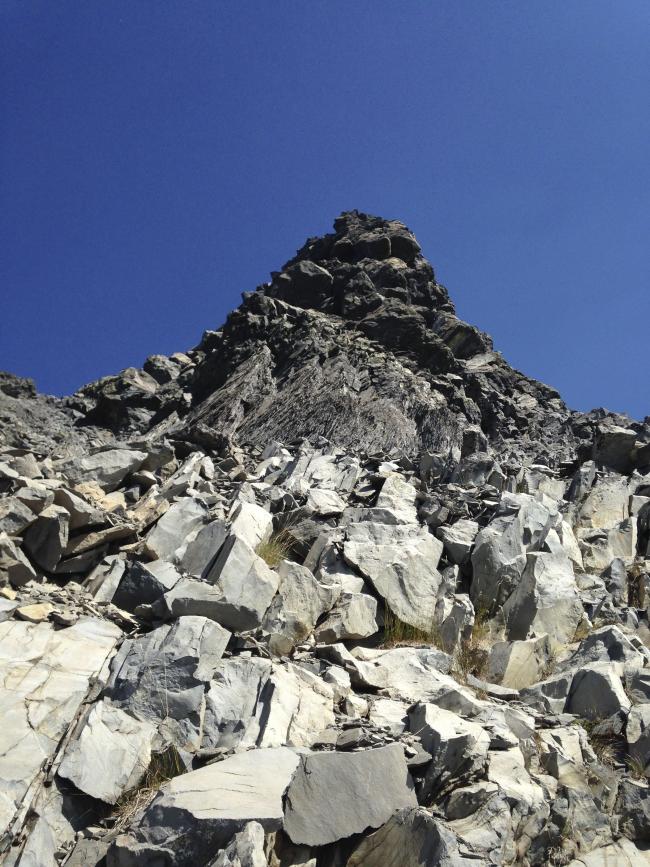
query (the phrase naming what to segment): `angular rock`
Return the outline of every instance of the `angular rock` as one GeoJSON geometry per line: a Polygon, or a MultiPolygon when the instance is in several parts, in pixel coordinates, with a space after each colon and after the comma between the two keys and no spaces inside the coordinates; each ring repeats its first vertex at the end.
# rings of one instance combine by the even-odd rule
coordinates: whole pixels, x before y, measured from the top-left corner
{"type": "Polygon", "coordinates": [[[609,664],[595,664],[578,670],[574,675],[566,705],[566,711],[589,720],[599,720],[607,718],[622,711],[626,713],[630,708],[630,701],[625,692],[621,679],[609,664]]]}
{"type": "Polygon", "coordinates": [[[288,788],[285,804],[284,829],[294,843],[315,846],[325,845],[346,838],[370,828],[378,828],[390,819],[391,815],[401,808],[416,806],[416,799],[401,745],[393,744],[385,747],[346,754],[336,753],[317,753],[302,757],[298,768],[288,788]]]}
{"type": "Polygon", "coordinates": [[[319,583],[308,569],[298,564],[283,559],[278,568],[279,582],[278,591],[265,615],[263,625],[264,630],[275,635],[284,637],[290,647],[306,638],[312,631],[316,623],[323,613],[329,611],[339,595],[340,591],[338,587],[319,583]]]}
{"type": "Polygon", "coordinates": [[[279,578],[244,540],[232,536],[224,545],[208,576],[208,581],[214,585],[219,595],[218,600],[213,605],[214,617],[223,625],[234,631],[246,631],[260,626],[279,585],[279,578]]]}
{"type": "Polygon", "coordinates": [[[149,563],[134,561],[128,565],[112,598],[113,602],[119,607],[131,612],[135,611],[138,605],[151,604],[177,585],[181,577],[178,571],[169,563],[163,560],[155,560],[149,563]]]}
{"type": "Polygon", "coordinates": [[[503,607],[509,640],[524,640],[531,635],[548,634],[556,643],[563,644],[571,642],[583,617],[583,610],[570,561],[565,557],[543,552],[529,553],[519,582],[503,607]]]}
{"type": "Polygon", "coordinates": [[[230,534],[244,541],[250,548],[254,549],[261,543],[270,537],[273,529],[273,517],[269,512],[256,504],[243,502],[237,505],[231,518],[230,534]]]}
{"type": "Polygon", "coordinates": [[[20,499],[12,497],[8,497],[0,501],[0,533],[4,533],[10,536],[15,536],[20,535],[31,524],[36,520],[36,514],[25,504],[20,499]]]}
{"type": "Polygon", "coordinates": [[[122,448],[110,448],[93,454],[61,462],[57,466],[57,470],[74,485],[88,481],[96,482],[106,493],[116,490],[128,475],[139,469],[147,458],[147,452],[122,448]]]}
{"type": "Polygon", "coordinates": [[[36,579],[37,575],[34,569],[25,556],[20,548],[13,543],[6,534],[0,534],[0,585],[9,583],[16,587],[21,587],[30,581],[36,579]]]}
{"type": "Polygon", "coordinates": [[[423,630],[430,630],[434,620],[436,602],[441,580],[437,567],[442,551],[442,543],[424,530],[420,531],[407,526],[372,523],[352,524],[348,529],[344,550],[345,559],[369,580],[396,616],[404,622],[423,630]]]}
{"type": "Polygon", "coordinates": [[[188,536],[206,521],[207,511],[204,505],[199,501],[189,497],[185,497],[171,505],[148,535],[146,539],[146,547],[148,552],[153,558],[166,560],[173,562],[176,554],[186,546],[188,536]]]}
{"type": "Polygon", "coordinates": [[[468,561],[474,542],[479,530],[479,526],[475,521],[462,519],[450,526],[444,526],[439,529],[437,534],[443,543],[448,557],[455,564],[462,565],[468,561]]]}
{"type": "Polygon", "coordinates": [[[268,867],[268,863],[264,849],[265,839],[264,828],[257,822],[251,821],[239,833],[235,835],[226,848],[217,856],[216,860],[210,863],[209,867],[268,867]]]}
{"type": "Polygon", "coordinates": [[[212,521],[201,528],[193,539],[188,543],[182,556],[177,563],[182,571],[195,578],[206,578],[228,534],[226,524],[221,520],[212,521]]]}
{"type": "MultiPolygon", "coordinates": [[[[175,778],[165,784],[132,831],[138,842],[163,846],[173,852],[175,867],[193,867],[205,863],[251,822],[258,822],[267,833],[279,830],[283,822],[283,796],[300,761],[299,756],[289,749],[281,747],[274,749],[259,749],[236,755],[175,778]]],[[[113,856],[116,867],[126,867],[130,864],[127,844],[121,843],[113,856]]]]}
{"type": "Polygon", "coordinates": [[[323,622],[315,630],[315,637],[318,642],[331,643],[343,640],[358,640],[369,637],[377,632],[379,628],[376,621],[377,607],[377,601],[367,593],[342,593],[334,608],[323,622]]]}
{"type": "Polygon", "coordinates": [[[70,780],[82,791],[109,804],[115,804],[120,797],[139,783],[148,768],[151,757],[151,748],[156,728],[148,722],[137,720],[118,708],[102,701],[93,706],[78,739],[68,745],[58,771],[59,775],[70,780]]]}
{"type": "Polygon", "coordinates": [[[45,571],[52,572],[56,567],[68,543],[69,515],[65,509],[56,505],[52,505],[43,510],[34,522],[26,531],[23,542],[25,550],[33,561],[45,571]]]}

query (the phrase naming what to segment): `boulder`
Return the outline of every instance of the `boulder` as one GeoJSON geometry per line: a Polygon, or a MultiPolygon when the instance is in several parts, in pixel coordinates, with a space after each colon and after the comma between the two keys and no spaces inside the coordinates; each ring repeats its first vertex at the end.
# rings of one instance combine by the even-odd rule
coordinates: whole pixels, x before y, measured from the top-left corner
{"type": "Polygon", "coordinates": [[[218,520],[214,520],[200,528],[195,537],[188,542],[184,552],[178,561],[179,569],[190,576],[197,578],[206,578],[209,573],[220,550],[228,535],[228,531],[225,522],[218,520]]]}
{"type": "Polygon", "coordinates": [[[432,704],[417,703],[409,712],[409,727],[412,732],[417,733],[425,750],[434,757],[427,770],[419,797],[427,802],[437,793],[453,780],[455,785],[468,781],[482,772],[486,765],[490,746],[490,737],[481,725],[464,719],[458,715],[432,704]]]}
{"type": "Polygon", "coordinates": [[[577,517],[577,526],[584,528],[611,528],[629,517],[629,507],[630,491],[627,479],[617,476],[605,478],[599,481],[592,487],[580,507],[577,517]]]}
{"type": "Polygon", "coordinates": [[[227,846],[208,867],[269,867],[265,852],[265,830],[259,822],[252,821],[244,826],[243,830],[236,834],[227,846]]]}
{"type": "Polygon", "coordinates": [[[139,783],[148,768],[151,758],[151,748],[156,729],[151,723],[136,719],[106,701],[101,701],[92,707],[78,739],[68,744],[62,761],[58,769],[59,775],[71,781],[83,792],[108,804],[115,804],[120,797],[139,783]]]}
{"type": "Polygon", "coordinates": [[[179,581],[181,576],[174,566],[163,560],[155,560],[148,563],[137,561],[129,563],[113,596],[113,602],[119,607],[132,612],[140,605],[153,603],[174,587],[179,581]]]}
{"type": "Polygon", "coordinates": [[[155,526],[146,537],[146,550],[152,558],[166,560],[172,562],[177,554],[181,555],[187,543],[187,538],[207,520],[207,509],[201,502],[190,497],[184,497],[171,505],[155,526]]]}
{"type": "Polygon", "coordinates": [[[288,788],[285,804],[284,829],[293,843],[314,846],[326,845],[362,832],[369,828],[380,828],[398,809],[417,805],[402,746],[398,743],[381,748],[350,753],[322,752],[301,757],[299,766],[288,788]]]}
{"type": "Polygon", "coordinates": [[[265,614],[278,588],[280,579],[278,574],[269,568],[266,564],[244,540],[232,535],[223,546],[208,576],[208,581],[213,584],[219,595],[218,600],[214,603],[215,619],[231,630],[240,632],[257,628],[261,625],[265,614]]]}
{"type": "MultiPolygon", "coordinates": [[[[173,852],[174,867],[191,867],[208,862],[251,822],[258,822],[267,834],[280,829],[283,823],[283,797],[300,761],[299,756],[290,749],[281,747],[273,749],[257,749],[228,757],[222,761],[176,777],[164,785],[141,817],[132,834],[137,843],[165,847],[173,852]]],[[[115,848],[113,864],[117,867],[130,866],[128,841],[120,841],[115,848]]]]}
{"type": "Polygon", "coordinates": [[[650,778],[650,704],[634,705],[630,711],[627,721],[626,734],[629,756],[637,767],[638,772],[650,778]]]}
{"type": "Polygon", "coordinates": [[[19,547],[5,534],[0,534],[0,586],[8,582],[15,587],[20,587],[37,578],[37,574],[19,547]]]}
{"type": "Polygon", "coordinates": [[[579,669],[574,675],[566,705],[566,711],[589,720],[601,720],[621,712],[628,713],[631,703],[625,692],[621,679],[610,664],[604,663],[598,663],[587,667],[579,669]]]}
{"type": "Polygon", "coordinates": [[[42,511],[35,521],[29,527],[24,535],[23,545],[30,558],[39,566],[46,571],[51,572],[55,569],[68,543],[69,515],[65,509],[55,505],[51,505],[42,511]]]}
{"type": "Polygon", "coordinates": [[[23,533],[26,528],[36,520],[36,515],[29,506],[16,497],[8,497],[0,500],[0,534],[4,533],[10,536],[17,536],[23,533]]]}
{"type": "Polygon", "coordinates": [[[408,526],[362,522],[348,527],[344,550],[345,559],[361,573],[370,582],[392,611],[401,621],[423,630],[430,630],[434,621],[436,601],[441,580],[437,567],[443,547],[442,543],[427,532],[408,526]]]}
{"type": "Polygon", "coordinates": [[[543,670],[552,657],[552,649],[548,635],[543,635],[538,637],[526,640],[496,642],[491,648],[489,657],[486,678],[490,681],[516,689],[520,689],[536,683],[543,679],[543,670]]]}
{"type": "Polygon", "coordinates": [[[319,583],[308,568],[284,559],[278,567],[279,584],[278,591],[266,613],[263,623],[264,630],[278,637],[284,638],[288,648],[301,641],[310,634],[321,615],[330,610],[340,593],[339,587],[319,583]]]}
{"type": "Polygon", "coordinates": [[[356,848],[346,863],[346,867],[475,867],[478,863],[474,857],[461,855],[455,834],[439,820],[422,807],[399,809],[381,828],[365,837],[356,848]]]}
{"type": "Polygon", "coordinates": [[[129,475],[139,469],[147,458],[147,453],[136,449],[122,448],[110,448],[93,454],[56,463],[55,468],[73,485],[89,481],[96,483],[106,492],[115,491],[129,475]]]}
{"type": "Polygon", "coordinates": [[[570,561],[566,557],[544,552],[527,553],[526,563],[519,582],[503,607],[509,640],[523,640],[532,635],[548,634],[551,639],[560,644],[571,642],[583,617],[583,610],[570,561]]]}
{"type": "Polygon", "coordinates": [[[254,549],[262,542],[270,538],[273,528],[273,518],[270,513],[255,503],[242,502],[235,505],[231,518],[230,534],[244,541],[250,548],[254,549]]]}
{"type": "Polygon", "coordinates": [[[440,527],[437,532],[437,536],[443,543],[447,555],[451,562],[461,566],[468,561],[476,537],[479,531],[479,526],[474,520],[461,519],[452,525],[440,527]]]}
{"type": "Polygon", "coordinates": [[[321,517],[326,517],[337,516],[343,513],[346,507],[345,501],[334,491],[323,489],[313,488],[308,491],[306,501],[306,506],[309,511],[321,517]]]}
{"type": "Polygon", "coordinates": [[[377,601],[367,593],[346,593],[341,594],[336,604],[327,617],[315,630],[315,637],[318,642],[331,643],[343,640],[358,640],[369,637],[377,632],[379,628],[376,621],[377,607],[377,601]]]}

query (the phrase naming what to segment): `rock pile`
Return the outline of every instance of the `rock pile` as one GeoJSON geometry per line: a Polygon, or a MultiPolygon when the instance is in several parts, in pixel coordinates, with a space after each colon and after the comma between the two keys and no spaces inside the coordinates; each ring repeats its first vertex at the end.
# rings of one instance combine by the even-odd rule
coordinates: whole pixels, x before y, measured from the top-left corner
{"type": "Polygon", "coordinates": [[[157,357],[60,400],[37,395],[28,381],[2,374],[0,391],[0,864],[16,867],[184,867],[426,867],[436,865],[650,865],[650,630],[650,426],[600,411],[585,415],[569,412],[555,392],[509,368],[484,334],[460,321],[411,233],[401,224],[351,212],[336,221],[334,234],[309,241],[289,264],[189,353],[157,357]]]}

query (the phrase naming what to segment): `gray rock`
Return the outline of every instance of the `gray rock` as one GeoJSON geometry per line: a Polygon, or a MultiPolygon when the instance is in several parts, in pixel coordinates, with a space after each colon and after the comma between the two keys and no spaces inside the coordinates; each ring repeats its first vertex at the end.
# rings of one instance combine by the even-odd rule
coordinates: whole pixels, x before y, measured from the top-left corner
{"type": "Polygon", "coordinates": [[[264,630],[276,636],[286,638],[286,649],[303,640],[310,634],[321,615],[330,610],[341,592],[338,587],[319,583],[308,569],[290,561],[283,560],[278,567],[279,585],[278,591],[266,613],[263,623],[264,630]]]}
{"type": "MultiPolygon", "coordinates": [[[[138,842],[163,846],[173,851],[175,867],[193,867],[208,861],[250,822],[258,822],[267,833],[279,830],[283,822],[283,796],[299,763],[299,757],[292,750],[283,747],[275,749],[259,749],[236,755],[175,778],[165,784],[143,815],[133,833],[138,842]]],[[[121,844],[116,847],[113,863],[118,867],[132,863],[128,861],[128,845],[121,844]]],[[[135,864],[151,863],[140,861],[135,864]]]]}
{"type": "Polygon", "coordinates": [[[239,833],[235,835],[228,845],[208,867],[268,867],[268,863],[264,849],[265,839],[264,829],[260,823],[252,821],[248,823],[239,833]]]}
{"type": "Polygon", "coordinates": [[[450,526],[443,526],[438,529],[437,534],[443,543],[448,557],[455,564],[462,565],[468,561],[474,542],[479,530],[479,526],[475,521],[462,519],[450,526]]]}
{"type": "Polygon", "coordinates": [[[376,621],[377,607],[377,600],[366,593],[342,593],[335,606],[324,621],[318,626],[314,633],[317,641],[327,643],[331,643],[343,640],[358,640],[369,637],[377,632],[379,628],[376,621]]]}
{"type": "Polygon", "coordinates": [[[13,497],[8,497],[0,501],[0,533],[5,533],[10,536],[15,536],[20,535],[31,524],[36,520],[36,514],[24,503],[20,499],[13,497]]]}
{"type": "Polygon", "coordinates": [[[548,634],[558,645],[571,642],[583,617],[583,610],[571,564],[567,557],[543,552],[528,553],[526,563],[518,584],[503,607],[509,640],[524,640],[532,635],[548,634]]]}
{"type": "Polygon", "coordinates": [[[155,560],[148,563],[136,561],[129,563],[112,598],[114,603],[121,608],[131,612],[135,611],[138,605],[151,604],[175,587],[181,577],[175,567],[163,560],[155,560]]]}
{"type": "Polygon", "coordinates": [[[0,534],[0,585],[10,583],[15,587],[20,587],[37,578],[37,574],[19,547],[5,534],[0,534]]]}
{"type": "Polygon", "coordinates": [[[182,571],[195,578],[206,578],[228,534],[226,525],[223,521],[215,520],[202,527],[194,538],[188,543],[182,556],[179,560],[179,567],[182,571]]]}
{"type": "Polygon", "coordinates": [[[424,748],[433,756],[433,760],[427,769],[420,796],[426,802],[453,780],[455,784],[466,782],[479,775],[485,768],[490,747],[490,738],[487,732],[477,723],[465,720],[458,715],[431,704],[418,703],[409,712],[409,726],[411,731],[418,734],[424,748]]]}
{"type": "Polygon", "coordinates": [[[488,659],[487,680],[516,689],[522,689],[538,682],[542,679],[544,669],[552,657],[552,650],[548,635],[544,635],[532,639],[509,642],[497,642],[491,647],[488,659]]]}
{"type": "Polygon", "coordinates": [[[262,542],[270,538],[273,528],[273,517],[268,511],[253,503],[243,502],[235,505],[231,519],[230,534],[245,542],[250,548],[254,549],[262,542]]]}
{"type": "Polygon", "coordinates": [[[625,692],[620,676],[619,677],[609,664],[596,664],[578,670],[574,675],[566,705],[566,711],[586,719],[593,720],[605,719],[617,713],[629,711],[631,703],[625,692]]]}
{"type": "Polygon", "coordinates": [[[244,540],[232,536],[224,545],[208,576],[208,581],[214,585],[219,594],[218,601],[214,602],[215,619],[233,631],[246,631],[260,626],[279,585],[279,578],[244,540]]]}
{"type": "Polygon", "coordinates": [[[63,487],[57,489],[54,493],[54,503],[66,509],[70,516],[69,525],[70,530],[73,531],[92,526],[99,525],[106,523],[106,514],[100,509],[87,503],[81,496],[63,487]]]}
{"type": "Polygon", "coordinates": [[[650,774],[650,705],[644,704],[632,706],[627,720],[626,733],[629,755],[636,764],[639,771],[649,778],[650,774]]]}
{"type": "Polygon", "coordinates": [[[96,483],[107,493],[116,490],[128,475],[139,469],[147,458],[147,452],[125,448],[110,448],[90,455],[63,461],[56,464],[56,469],[73,485],[89,481],[96,483]]]}
{"type": "Polygon", "coordinates": [[[318,753],[302,757],[299,766],[288,789],[285,805],[284,830],[294,843],[316,846],[324,845],[346,838],[370,828],[378,828],[390,819],[391,815],[401,808],[416,806],[416,799],[401,745],[394,744],[374,750],[365,750],[348,754],[334,753],[318,753]]]}
{"type": "Polygon", "coordinates": [[[381,828],[364,838],[347,861],[345,867],[471,867],[478,864],[474,857],[461,855],[455,835],[443,824],[422,807],[400,809],[381,828]]]}
{"type": "Polygon", "coordinates": [[[187,538],[193,531],[198,529],[207,519],[207,510],[201,502],[190,497],[185,497],[171,505],[152,530],[148,533],[146,540],[146,548],[151,557],[173,562],[177,552],[181,554],[187,542],[187,538]]]}
{"type": "Polygon", "coordinates": [[[35,521],[27,530],[24,537],[23,545],[30,558],[39,566],[46,571],[52,572],[56,567],[68,543],[69,515],[65,509],[55,505],[51,505],[42,511],[35,521]]]}
{"type": "Polygon", "coordinates": [[[404,622],[423,630],[430,630],[434,621],[436,601],[441,580],[437,567],[442,550],[442,543],[424,530],[406,526],[365,522],[348,527],[344,551],[345,559],[359,570],[364,577],[369,580],[396,616],[404,622]]]}
{"type": "Polygon", "coordinates": [[[624,835],[632,840],[650,842],[650,790],[647,784],[631,779],[622,779],[619,785],[616,804],[616,813],[620,815],[619,826],[624,835]]]}
{"type": "Polygon", "coordinates": [[[120,797],[139,783],[148,768],[151,757],[151,748],[156,729],[150,722],[137,720],[118,708],[102,701],[92,707],[86,723],[77,740],[68,745],[58,771],[59,775],[70,780],[82,791],[109,804],[115,804],[120,797]]]}

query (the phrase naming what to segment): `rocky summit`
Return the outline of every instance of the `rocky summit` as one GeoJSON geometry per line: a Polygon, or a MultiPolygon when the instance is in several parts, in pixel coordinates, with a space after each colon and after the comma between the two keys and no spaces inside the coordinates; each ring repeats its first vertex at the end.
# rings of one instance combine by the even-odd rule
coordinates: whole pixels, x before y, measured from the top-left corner
{"type": "Polygon", "coordinates": [[[571,412],[556,391],[511,368],[486,334],[461,319],[407,226],[354,211],[340,215],[331,234],[309,240],[271,280],[249,293],[220,329],[206,331],[197,347],[168,357],[159,355],[60,399],[37,394],[32,381],[0,373],[0,864],[17,867],[433,867],[650,865],[650,424],[600,410],[571,412]]]}

